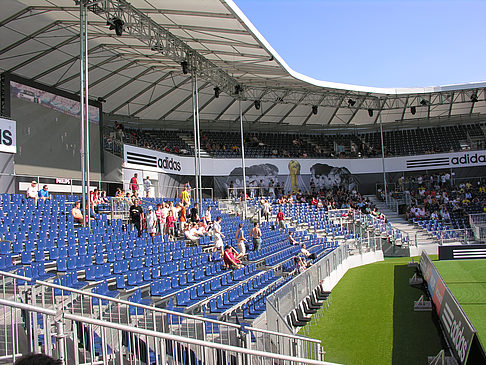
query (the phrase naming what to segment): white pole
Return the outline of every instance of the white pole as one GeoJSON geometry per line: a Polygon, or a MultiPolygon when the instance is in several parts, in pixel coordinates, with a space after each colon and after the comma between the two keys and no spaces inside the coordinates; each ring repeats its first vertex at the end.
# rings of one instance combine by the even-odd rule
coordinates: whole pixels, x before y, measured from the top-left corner
{"type": "Polygon", "coordinates": [[[197,76],[198,75],[194,74],[195,91],[196,111],[197,136],[198,156],[198,166],[199,192],[199,206],[201,210],[202,208],[203,197],[202,190],[202,186],[201,159],[201,147],[200,124],[199,106],[198,89],[197,76]]]}
{"type": "Polygon", "coordinates": [[[80,110],[81,132],[81,163],[82,185],[82,210],[84,219],[82,223],[84,227],[86,223],[86,202],[85,181],[86,177],[85,170],[85,127],[84,122],[85,106],[84,108],[85,98],[84,94],[85,88],[84,86],[85,84],[84,78],[85,74],[85,69],[84,64],[85,60],[84,47],[85,46],[84,39],[84,7],[82,2],[80,2],[80,110]]]}
{"type": "Polygon", "coordinates": [[[86,132],[85,136],[86,150],[85,160],[86,158],[86,170],[87,200],[86,204],[87,208],[87,223],[89,228],[91,228],[90,209],[90,144],[89,121],[89,86],[88,79],[89,73],[88,50],[88,14],[87,9],[84,5],[85,14],[84,12],[85,30],[85,38],[84,36],[85,46],[84,50],[85,54],[85,64],[84,62],[85,70],[85,109],[86,107],[85,116],[85,128],[86,132]]]}
{"type": "Polygon", "coordinates": [[[388,207],[388,198],[387,185],[386,176],[384,148],[383,129],[381,113],[380,114],[380,129],[381,141],[382,159],[383,179],[384,184],[385,202],[388,207]]]}
{"type": "Polygon", "coordinates": [[[244,136],[243,123],[242,114],[241,99],[239,99],[239,111],[240,123],[241,145],[241,161],[242,167],[243,189],[243,200],[242,198],[243,206],[243,218],[246,219],[247,208],[246,195],[247,197],[246,184],[246,176],[245,159],[244,140],[244,136]]]}
{"type": "Polygon", "coordinates": [[[196,188],[195,191],[195,201],[198,202],[199,200],[199,191],[198,168],[198,163],[197,159],[198,155],[197,132],[197,127],[196,104],[196,98],[195,85],[195,81],[194,76],[191,81],[192,87],[192,92],[193,114],[193,119],[194,141],[194,172],[196,188]]]}

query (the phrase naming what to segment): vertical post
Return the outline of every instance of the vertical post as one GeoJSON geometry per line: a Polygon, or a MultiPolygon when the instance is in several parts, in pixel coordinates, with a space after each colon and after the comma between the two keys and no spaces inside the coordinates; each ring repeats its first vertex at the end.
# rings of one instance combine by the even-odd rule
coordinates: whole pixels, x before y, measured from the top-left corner
{"type": "Polygon", "coordinates": [[[198,167],[198,149],[197,126],[196,103],[195,80],[193,75],[191,82],[192,88],[192,93],[193,115],[193,119],[194,141],[194,169],[196,187],[195,191],[196,195],[195,200],[197,203],[199,200],[199,190],[198,167]]]}
{"type": "Polygon", "coordinates": [[[65,363],[66,356],[65,351],[65,339],[64,328],[62,320],[60,320],[56,322],[57,332],[57,353],[61,362],[62,365],[66,364],[65,363]]]}
{"type": "Polygon", "coordinates": [[[381,112],[379,117],[380,121],[380,129],[381,141],[382,159],[383,179],[384,184],[385,202],[386,206],[388,206],[388,199],[387,184],[386,177],[385,162],[384,147],[383,130],[381,112]]]}
{"type": "Polygon", "coordinates": [[[246,219],[247,213],[247,205],[246,198],[247,194],[246,187],[246,175],[245,160],[244,139],[243,121],[242,116],[242,112],[241,99],[239,99],[239,115],[240,123],[241,145],[241,158],[242,168],[243,190],[243,200],[242,198],[243,206],[243,219],[246,219]]]}
{"type": "Polygon", "coordinates": [[[202,210],[202,205],[203,197],[202,190],[201,157],[201,146],[200,125],[199,104],[198,91],[198,87],[197,76],[194,72],[193,76],[194,78],[195,105],[196,116],[197,138],[197,145],[198,157],[197,159],[198,163],[199,195],[199,206],[202,210]]]}
{"type": "Polygon", "coordinates": [[[80,111],[81,133],[81,139],[80,143],[81,149],[81,164],[82,186],[82,210],[84,219],[82,225],[85,226],[86,224],[86,193],[85,188],[86,184],[85,179],[86,178],[85,171],[85,127],[84,123],[85,115],[85,107],[84,105],[85,101],[85,97],[84,93],[85,89],[85,83],[84,79],[85,73],[85,69],[84,65],[85,61],[84,55],[85,57],[84,49],[85,45],[84,40],[84,7],[83,2],[80,2],[80,111]]]}
{"type": "Polygon", "coordinates": [[[90,211],[90,145],[89,122],[89,87],[88,78],[89,74],[88,51],[88,14],[86,6],[83,6],[84,12],[84,21],[85,23],[84,28],[85,34],[84,39],[85,45],[84,50],[85,54],[84,56],[85,60],[84,64],[85,70],[85,75],[84,79],[85,83],[85,109],[86,107],[85,116],[85,134],[86,152],[85,156],[86,162],[86,171],[87,199],[86,203],[87,211],[87,223],[89,228],[91,228],[90,211]]]}

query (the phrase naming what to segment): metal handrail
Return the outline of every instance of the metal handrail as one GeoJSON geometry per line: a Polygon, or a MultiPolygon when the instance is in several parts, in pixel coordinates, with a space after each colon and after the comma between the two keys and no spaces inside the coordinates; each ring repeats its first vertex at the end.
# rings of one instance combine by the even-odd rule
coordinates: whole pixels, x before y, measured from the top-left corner
{"type": "Polygon", "coordinates": [[[133,333],[141,335],[155,337],[161,339],[184,343],[192,345],[249,355],[292,362],[293,363],[303,363],[313,365],[338,365],[335,363],[296,357],[272,353],[227,345],[194,339],[171,334],[124,325],[86,317],[65,313],[59,313],[53,310],[49,310],[44,308],[2,299],[0,299],[0,304],[6,306],[27,310],[28,311],[41,313],[53,316],[60,314],[62,318],[82,323],[90,324],[96,326],[133,333]]]}
{"type": "MultiPolygon", "coordinates": [[[[84,295],[102,300],[144,309],[146,310],[183,317],[189,319],[231,327],[237,329],[242,329],[274,335],[288,337],[294,339],[303,340],[311,342],[320,343],[321,341],[298,335],[288,335],[277,332],[274,332],[253,327],[248,327],[241,325],[221,321],[209,318],[205,318],[188,314],[155,307],[132,302],[126,300],[114,298],[95,293],[67,287],[47,282],[38,279],[35,284],[40,284],[48,287],[78,294],[84,295]]],[[[0,271],[0,275],[6,276],[25,281],[30,282],[33,280],[32,279],[7,272],[0,271]]]]}

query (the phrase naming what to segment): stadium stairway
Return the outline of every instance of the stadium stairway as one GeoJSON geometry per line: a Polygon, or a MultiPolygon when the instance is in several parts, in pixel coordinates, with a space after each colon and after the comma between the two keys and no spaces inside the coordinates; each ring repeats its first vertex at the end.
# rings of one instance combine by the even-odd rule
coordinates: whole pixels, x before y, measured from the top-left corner
{"type": "MultiPolygon", "coordinates": [[[[410,223],[402,216],[386,207],[386,204],[373,195],[364,196],[378,207],[379,211],[383,213],[387,218],[388,222],[392,225],[392,227],[400,230],[408,234],[410,238],[410,245],[409,252],[410,256],[415,256],[420,255],[423,250],[429,254],[438,254],[438,245],[428,233],[419,227],[410,223]]],[[[383,250],[386,257],[388,255],[384,246],[383,250]]]]}
{"type": "MultiPolygon", "coordinates": [[[[191,134],[187,133],[188,134],[180,133],[179,136],[181,139],[195,151],[196,150],[194,142],[194,138],[191,134]]],[[[204,145],[203,146],[202,144],[200,153],[202,158],[207,158],[211,157],[207,152],[204,145]]]]}

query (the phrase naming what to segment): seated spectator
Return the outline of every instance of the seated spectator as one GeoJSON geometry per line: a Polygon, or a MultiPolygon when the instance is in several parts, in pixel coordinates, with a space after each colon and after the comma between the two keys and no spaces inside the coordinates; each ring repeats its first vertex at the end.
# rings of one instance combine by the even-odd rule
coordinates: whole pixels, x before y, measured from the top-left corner
{"type": "Polygon", "coordinates": [[[301,253],[308,259],[315,260],[316,258],[316,257],[315,253],[311,253],[306,249],[306,245],[304,244],[302,244],[301,249],[301,253]]]}
{"type": "Polygon", "coordinates": [[[80,210],[80,202],[78,201],[76,201],[71,211],[71,214],[73,218],[75,223],[82,224],[83,222],[83,216],[80,210]]]}
{"type": "Polygon", "coordinates": [[[236,257],[237,253],[235,249],[228,245],[224,248],[223,260],[226,267],[232,270],[241,268],[243,266],[240,261],[236,257]]]}
{"type": "Polygon", "coordinates": [[[38,197],[43,200],[51,200],[51,196],[48,191],[48,186],[46,185],[44,185],[42,191],[41,189],[38,193],[38,197]]]}
{"type": "Polygon", "coordinates": [[[30,186],[27,188],[26,195],[27,199],[34,199],[35,205],[37,205],[37,202],[39,197],[38,192],[37,183],[36,181],[32,181],[30,186]]]}
{"type": "Polygon", "coordinates": [[[187,229],[184,233],[186,239],[190,240],[193,243],[197,243],[199,238],[204,235],[198,231],[197,223],[192,223],[187,229]]]}
{"type": "Polygon", "coordinates": [[[288,236],[289,241],[291,245],[299,245],[299,243],[293,236],[293,231],[289,231],[288,236]]]}

